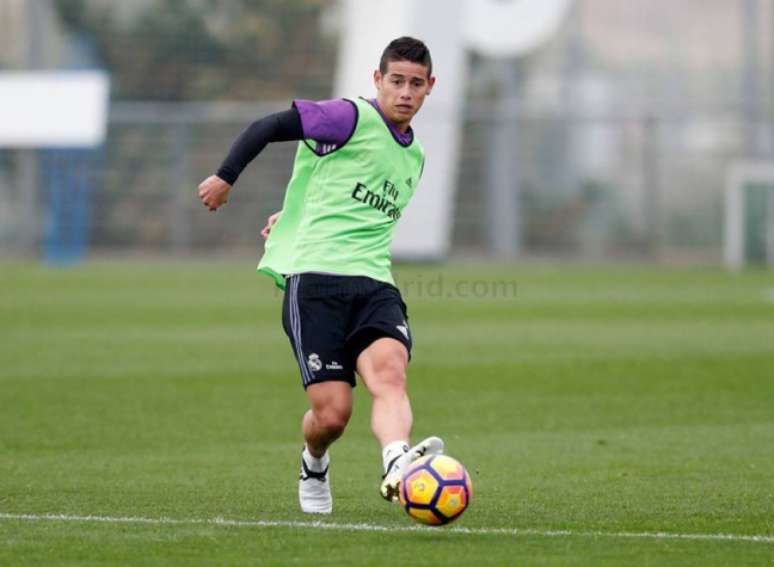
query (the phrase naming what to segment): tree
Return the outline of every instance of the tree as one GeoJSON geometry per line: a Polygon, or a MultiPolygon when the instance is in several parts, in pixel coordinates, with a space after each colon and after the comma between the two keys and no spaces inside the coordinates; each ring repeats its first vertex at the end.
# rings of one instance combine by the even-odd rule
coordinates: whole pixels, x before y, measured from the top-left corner
{"type": "Polygon", "coordinates": [[[332,0],[233,0],[229,2],[215,2],[211,0],[149,0],[129,14],[116,10],[114,4],[93,0],[60,0],[56,4],[63,21],[72,32],[92,37],[105,67],[113,74],[113,97],[119,99],[180,101],[189,100],[278,98],[294,96],[323,97],[330,93],[335,46],[332,38],[323,36],[319,24],[322,12],[333,4],[332,0]]]}

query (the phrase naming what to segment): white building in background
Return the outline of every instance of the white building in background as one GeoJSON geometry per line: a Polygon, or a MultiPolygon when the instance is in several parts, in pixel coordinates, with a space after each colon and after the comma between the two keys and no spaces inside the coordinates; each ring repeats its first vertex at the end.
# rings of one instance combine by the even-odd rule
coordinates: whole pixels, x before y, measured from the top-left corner
{"type": "MultiPolygon", "coordinates": [[[[396,257],[410,259],[442,259],[450,252],[454,213],[453,206],[455,195],[467,84],[469,54],[474,51],[491,57],[514,58],[534,49],[555,33],[571,4],[570,0],[512,0],[508,3],[497,0],[396,0],[389,2],[377,0],[342,0],[339,56],[334,96],[368,95],[374,91],[371,75],[363,70],[371,69],[390,40],[405,35],[418,37],[427,43],[433,56],[434,72],[438,78],[437,84],[414,123],[426,151],[427,157],[422,183],[405,212],[396,230],[393,251],[396,257]]],[[[514,214],[498,215],[496,220],[505,234],[513,234],[514,214]]],[[[507,199],[510,204],[516,206],[517,200],[507,199]]]]}
{"type": "Polygon", "coordinates": [[[70,53],[67,47],[67,39],[52,0],[0,0],[0,69],[56,68],[61,66],[70,53]]]}

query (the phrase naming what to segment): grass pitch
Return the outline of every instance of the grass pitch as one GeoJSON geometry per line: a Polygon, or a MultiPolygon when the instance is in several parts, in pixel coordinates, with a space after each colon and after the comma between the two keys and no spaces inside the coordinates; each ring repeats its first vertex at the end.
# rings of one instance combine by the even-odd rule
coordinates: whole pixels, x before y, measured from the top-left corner
{"type": "Polygon", "coordinates": [[[410,518],[377,497],[381,455],[368,430],[369,401],[363,386],[357,387],[355,414],[346,435],[332,449],[333,516],[320,519],[334,529],[310,527],[296,505],[300,417],[306,406],[298,372],[280,322],[281,294],[248,263],[95,263],[70,271],[20,264],[0,264],[0,565],[276,565],[733,564],[774,563],[774,278],[763,271],[734,276],[703,269],[662,271],[631,267],[573,268],[481,266],[405,267],[396,270],[408,307],[416,346],[409,372],[416,438],[435,433],[445,437],[448,452],[467,465],[476,489],[472,506],[452,528],[408,532],[410,518]]]}

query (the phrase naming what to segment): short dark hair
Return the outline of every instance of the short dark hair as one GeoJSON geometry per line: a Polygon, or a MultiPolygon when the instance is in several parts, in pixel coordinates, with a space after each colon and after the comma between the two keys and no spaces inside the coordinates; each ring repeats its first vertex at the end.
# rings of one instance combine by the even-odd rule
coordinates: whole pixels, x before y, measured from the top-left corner
{"type": "Polygon", "coordinates": [[[407,61],[420,64],[427,67],[428,71],[428,77],[432,77],[432,61],[429,49],[422,41],[408,36],[403,36],[390,42],[383,52],[380,60],[379,69],[382,74],[386,73],[388,62],[393,61],[407,61]]]}

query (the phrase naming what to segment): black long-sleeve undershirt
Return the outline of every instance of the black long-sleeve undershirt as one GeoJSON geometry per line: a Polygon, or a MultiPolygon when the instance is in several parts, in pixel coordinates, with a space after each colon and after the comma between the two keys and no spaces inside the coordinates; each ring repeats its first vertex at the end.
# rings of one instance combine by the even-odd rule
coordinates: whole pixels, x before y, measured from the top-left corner
{"type": "Polygon", "coordinates": [[[215,174],[231,185],[235,183],[244,168],[271,142],[290,141],[303,139],[303,131],[299,113],[294,106],[285,111],[269,115],[253,123],[236,139],[227,156],[215,174]]]}

